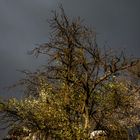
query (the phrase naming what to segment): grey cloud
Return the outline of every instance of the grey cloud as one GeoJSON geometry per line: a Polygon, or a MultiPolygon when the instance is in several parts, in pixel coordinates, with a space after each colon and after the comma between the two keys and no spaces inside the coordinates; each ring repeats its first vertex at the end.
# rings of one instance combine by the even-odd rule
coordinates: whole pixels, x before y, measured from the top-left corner
{"type": "MultiPolygon", "coordinates": [[[[29,0],[31,1],[26,0],[22,1],[16,0],[0,0],[0,44],[1,42],[0,49],[0,68],[8,68],[3,66],[6,65],[10,68],[12,67],[16,69],[24,67],[29,68],[33,68],[38,65],[45,60],[35,61],[34,62],[32,56],[27,56],[26,52],[35,46],[34,44],[43,42],[47,41],[48,34],[49,30],[48,25],[46,21],[50,16],[51,10],[56,9],[59,3],[62,3],[66,11],[71,17],[80,16],[85,19],[85,23],[89,24],[90,26],[95,27],[98,34],[99,41],[103,42],[108,41],[111,46],[118,47],[124,47],[139,57],[140,47],[139,48],[140,40],[139,38],[140,34],[140,26],[139,28],[140,20],[140,11],[139,7],[140,3],[139,0],[132,1],[130,0],[105,0],[107,1],[101,0],[86,0],[88,1],[80,0],[73,0],[69,1],[63,0],[29,0]],[[7,61],[5,61],[4,57],[7,57],[7,61]]],[[[4,71],[6,75],[6,71],[4,71]]]]}
{"type": "Polygon", "coordinates": [[[77,0],[76,2],[72,0],[72,1],[67,2],[63,0],[62,1],[63,5],[70,15],[80,15],[85,18],[85,21],[90,25],[96,28],[97,33],[100,34],[97,36],[103,40],[110,42],[108,43],[112,45],[112,46],[117,47],[124,47],[132,53],[136,55],[136,56],[140,56],[139,54],[140,50],[139,43],[140,45],[140,26],[139,28],[140,22],[140,8],[139,10],[140,5],[140,1],[138,0],[133,1],[129,0],[116,0],[118,1],[112,0],[105,0],[107,1],[101,0],[89,0],[85,1],[77,0]]]}

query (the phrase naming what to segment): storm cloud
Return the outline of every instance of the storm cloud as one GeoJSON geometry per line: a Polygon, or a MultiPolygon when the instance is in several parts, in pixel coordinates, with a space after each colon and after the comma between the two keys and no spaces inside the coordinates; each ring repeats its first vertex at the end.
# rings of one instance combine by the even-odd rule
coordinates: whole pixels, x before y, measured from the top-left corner
{"type": "Polygon", "coordinates": [[[15,69],[36,69],[39,65],[43,64],[46,60],[45,58],[35,59],[31,56],[27,55],[27,51],[31,50],[32,48],[36,47],[35,44],[45,43],[48,39],[48,33],[50,32],[48,23],[46,22],[51,16],[51,10],[58,10],[58,4],[62,4],[67,14],[71,17],[75,17],[79,16],[84,19],[86,24],[96,29],[98,41],[103,43],[108,42],[109,46],[113,47],[117,49],[124,48],[139,58],[140,46],[140,26],[140,1],[138,0],[133,1],[131,0],[85,0],[72,0],[68,1],[64,0],[23,0],[1,0],[0,3],[0,79],[0,94],[3,96],[10,96],[7,92],[2,91],[2,87],[12,83],[17,80],[21,76],[15,69]]]}

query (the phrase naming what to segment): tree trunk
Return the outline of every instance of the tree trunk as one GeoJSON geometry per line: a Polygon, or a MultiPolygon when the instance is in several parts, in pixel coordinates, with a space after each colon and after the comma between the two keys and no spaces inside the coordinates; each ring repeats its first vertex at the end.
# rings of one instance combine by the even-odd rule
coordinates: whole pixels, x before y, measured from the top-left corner
{"type": "Polygon", "coordinates": [[[84,128],[87,129],[90,127],[89,120],[89,116],[88,109],[89,108],[85,107],[85,112],[84,116],[85,120],[84,124],[84,128]]]}

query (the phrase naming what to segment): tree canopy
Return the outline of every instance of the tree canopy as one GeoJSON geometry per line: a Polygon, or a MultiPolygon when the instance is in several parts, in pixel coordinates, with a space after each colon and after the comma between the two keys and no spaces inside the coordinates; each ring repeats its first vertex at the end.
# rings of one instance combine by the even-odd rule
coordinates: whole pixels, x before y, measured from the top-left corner
{"type": "Polygon", "coordinates": [[[25,74],[25,78],[20,80],[17,84],[24,87],[24,92],[25,96],[23,99],[19,100],[15,98],[8,99],[7,101],[1,100],[0,103],[0,113],[1,121],[5,126],[9,127],[9,135],[22,139],[27,136],[32,140],[34,136],[41,140],[53,139],[80,140],[89,139],[90,133],[94,130],[104,130],[109,138],[114,131],[123,130],[135,124],[139,123],[139,117],[137,111],[139,111],[138,101],[139,97],[138,93],[139,89],[139,85],[135,85],[129,78],[127,74],[129,69],[138,63],[138,59],[128,58],[125,56],[124,52],[116,53],[109,49],[98,46],[96,39],[96,32],[85,25],[81,19],[79,18],[70,19],[65,13],[62,7],[60,7],[60,12],[53,11],[53,15],[49,22],[51,30],[49,41],[32,50],[31,53],[37,57],[41,54],[47,56],[48,61],[44,67],[34,72],[26,70],[21,71],[25,74]]]}

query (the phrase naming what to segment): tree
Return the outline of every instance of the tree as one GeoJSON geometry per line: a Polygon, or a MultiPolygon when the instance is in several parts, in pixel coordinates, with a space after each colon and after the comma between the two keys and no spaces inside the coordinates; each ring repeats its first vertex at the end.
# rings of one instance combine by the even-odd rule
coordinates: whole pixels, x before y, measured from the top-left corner
{"type": "Polygon", "coordinates": [[[113,131],[122,130],[129,126],[139,122],[139,117],[135,111],[135,108],[138,108],[136,101],[138,94],[138,86],[133,86],[133,83],[127,80],[127,82],[121,79],[129,68],[137,64],[138,60],[132,58],[129,60],[125,57],[123,51],[120,55],[116,54],[110,50],[105,50],[97,45],[96,38],[96,32],[92,30],[83,24],[80,18],[74,19],[72,20],[67,17],[62,7],[60,5],[60,13],[53,11],[53,15],[49,22],[51,29],[50,41],[32,50],[31,53],[36,56],[43,54],[47,56],[48,62],[43,68],[35,72],[25,71],[27,70],[22,71],[25,75],[25,79],[20,80],[18,84],[24,86],[25,98],[18,100],[14,98],[0,102],[1,119],[4,123],[6,122],[14,134],[20,138],[25,137],[23,132],[27,132],[24,134],[29,136],[31,140],[34,136],[41,140],[52,138],[72,140],[73,139],[79,140],[84,139],[89,139],[90,131],[97,129],[103,129],[108,135],[108,137],[112,135],[113,131]],[[17,130],[20,130],[19,134],[17,130]]]}
{"type": "Polygon", "coordinates": [[[135,81],[135,84],[139,85],[140,81],[140,60],[137,64],[129,69],[129,72],[131,76],[131,79],[134,83],[135,81]]]}

